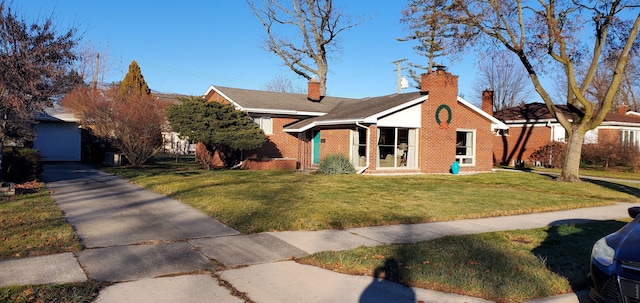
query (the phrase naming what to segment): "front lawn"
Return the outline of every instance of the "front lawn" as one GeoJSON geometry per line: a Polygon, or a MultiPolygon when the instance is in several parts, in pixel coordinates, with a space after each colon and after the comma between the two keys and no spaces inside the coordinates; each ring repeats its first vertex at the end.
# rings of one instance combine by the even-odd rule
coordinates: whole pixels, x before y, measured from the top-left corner
{"type": "Polygon", "coordinates": [[[598,239],[622,227],[627,222],[619,221],[604,221],[592,223],[526,230],[519,230],[487,233],[475,235],[451,236],[421,243],[389,245],[338,252],[321,252],[299,260],[298,262],[348,274],[373,276],[374,272],[380,277],[411,286],[479,297],[499,302],[523,302],[538,298],[552,296],[586,288],[589,259],[592,246],[598,239]]]}
{"type": "Polygon", "coordinates": [[[343,175],[333,176],[297,173],[288,171],[203,171],[192,164],[167,161],[153,164],[141,169],[126,167],[104,169],[122,176],[153,191],[178,199],[244,233],[252,233],[268,231],[338,229],[364,226],[415,223],[520,214],[613,204],[617,202],[636,202],[640,196],[640,184],[593,183],[585,182],[572,184],[554,181],[553,177],[531,173],[511,172],[483,173],[471,175],[421,175],[399,176],[343,175]]]}
{"type": "Polygon", "coordinates": [[[10,258],[25,257],[81,250],[81,245],[71,226],[65,220],[61,211],[54,203],[52,198],[42,184],[35,186],[35,193],[21,194],[0,199],[0,242],[0,258],[10,258]]]}
{"type": "MultiPolygon", "coordinates": [[[[0,223],[2,227],[0,231],[0,259],[35,256],[81,250],[82,246],[73,229],[65,220],[62,213],[56,205],[47,190],[40,184],[35,184],[31,193],[20,194],[0,199],[0,223]]],[[[61,284],[53,285],[19,286],[0,288],[0,302],[48,302],[71,303],[89,302],[96,297],[99,290],[104,284],[92,281],[81,283],[61,284]]]]}

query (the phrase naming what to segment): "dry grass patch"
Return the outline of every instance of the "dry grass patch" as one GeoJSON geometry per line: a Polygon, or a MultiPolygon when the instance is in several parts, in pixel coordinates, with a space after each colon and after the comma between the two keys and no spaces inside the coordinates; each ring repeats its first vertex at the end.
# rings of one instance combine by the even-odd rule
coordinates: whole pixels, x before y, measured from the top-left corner
{"type": "Polygon", "coordinates": [[[33,256],[81,250],[82,246],[73,231],[72,227],[68,224],[48,193],[41,183],[37,187],[28,189],[33,193],[20,194],[0,200],[0,224],[2,228],[0,232],[0,258],[12,258],[33,256]]]}

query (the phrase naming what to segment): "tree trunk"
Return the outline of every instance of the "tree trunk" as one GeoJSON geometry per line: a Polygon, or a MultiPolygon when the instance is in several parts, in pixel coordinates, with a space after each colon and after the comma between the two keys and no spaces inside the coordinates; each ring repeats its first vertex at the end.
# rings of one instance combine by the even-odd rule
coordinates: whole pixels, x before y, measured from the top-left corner
{"type": "Polygon", "coordinates": [[[582,145],[584,141],[584,132],[580,130],[574,130],[571,134],[568,139],[566,152],[563,161],[563,166],[561,175],[559,179],[560,181],[571,182],[576,182],[580,181],[579,177],[579,173],[580,163],[581,157],[582,145]]]}
{"type": "MultiPolygon", "coordinates": [[[[4,183],[4,179],[5,177],[3,173],[4,161],[4,132],[6,125],[6,118],[5,118],[1,120],[0,125],[0,185],[1,187],[4,183]]],[[[6,114],[2,114],[2,116],[6,117],[6,114]]]]}

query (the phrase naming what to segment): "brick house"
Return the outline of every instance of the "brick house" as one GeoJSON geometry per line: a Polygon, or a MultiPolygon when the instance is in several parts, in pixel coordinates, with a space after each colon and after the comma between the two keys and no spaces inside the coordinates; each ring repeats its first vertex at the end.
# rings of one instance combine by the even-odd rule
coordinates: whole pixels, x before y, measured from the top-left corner
{"type": "MultiPolygon", "coordinates": [[[[494,165],[509,165],[513,166],[526,163],[540,165],[545,163],[534,163],[529,159],[532,153],[548,143],[555,141],[564,142],[567,135],[566,131],[554,117],[544,103],[531,103],[509,108],[493,113],[493,97],[491,91],[483,91],[482,107],[485,112],[492,113],[494,117],[508,125],[508,131],[502,132],[501,136],[494,137],[494,165]]],[[[608,113],[601,125],[585,134],[585,144],[603,142],[607,140],[615,140],[640,147],[640,114],[628,110],[628,106],[619,107],[617,112],[608,113]]],[[[571,117],[571,113],[566,105],[556,105],[566,116],[571,117]]]]}
{"type": "Polygon", "coordinates": [[[461,172],[480,171],[491,171],[493,164],[493,140],[499,129],[507,129],[506,125],[458,96],[458,77],[441,70],[422,75],[421,91],[360,99],[339,98],[319,95],[319,81],[309,81],[307,94],[293,94],[211,86],[204,95],[208,102],[227,102],[248,113],[268,136],[268,142],[257,150],[245,151],[243,157],[243,167],[250,169],[291,169],[308,170],[317,165],[329,154],[340,153],[349,158],[359,173],[448,173],[453,162],[458,160],[461,172]]]}

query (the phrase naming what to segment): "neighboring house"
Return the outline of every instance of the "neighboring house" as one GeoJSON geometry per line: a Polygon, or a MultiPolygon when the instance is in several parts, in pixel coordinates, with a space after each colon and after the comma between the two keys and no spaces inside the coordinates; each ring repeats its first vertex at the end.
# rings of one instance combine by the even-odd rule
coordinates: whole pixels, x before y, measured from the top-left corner
{"type": "MultiPolygon", "coordinates": [[[[544,103],[530,103],[494,112],[493,116],[508,125],[509,129],[501,135],[494,138],[494,165],[517,165],[527,163],[535,165],[544,165],[544,163],[533,163],[530,159],[531,154],[543,146],[555,141],[564,142],[567,136],[566,131],[554,117],[544,103]]],[[[585,134],[585,144],[594,143],[605,140],[618,140],[626,144],[631,144],[640,147],[640,114],[629,111],[627,107],[620,107],[616,113],[608,113],[601,125],[585,134]]],[[[484,91],[482,101],[482,107],[484,111],[492,113],[492,92],[484,91]]],[[[571,113],[566,105],[555,106],[567,116],[571,118],[571,113]]]]}
{"type": "Polygon", "coordinates": [[[340,153],[349,158],[358,172],[373,173],[448,173],[453,162],[458,161],[462,172],[479,171],[491,171],[493,164],[493,140],[499,129],[507,129],[506,125],[458,96],[458,77],[441,70],[422,75],[422,91],[361,99],[340,98],[320,95],[319,82],[313,80],[309,82],[308,94],[293,94],[211,86],[205,94],[206,100],[213,102],[227,102],[248,113],[263,130],[268,137],[268,141],[260,149],[244,152],[242,167],[250,169],[270,169],[277,168],[306,170],[314,168],[329,154],[340,153]]]}
{"type": "Polygon", "coordinates": [[[170,131],[163,131],[162,134],[163,144],[162,151],[166,153],[175,154],[181,155],[194,154],[196,150],[196,144],[192,144],[187,138],[181,138],[179,133],[170,131]]]}
{"type": "Polygon", "coordinates": [[[72,161],[77,162],[81,161],[81,129],[75,116],[71,113],[59,106],[47,109],[36,117],[37,124],[35,126],[35,130],[34,149],[39,150],[41,155],[44,156],[44,161],[72,161]]]}

